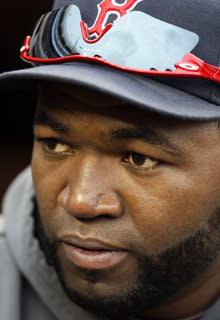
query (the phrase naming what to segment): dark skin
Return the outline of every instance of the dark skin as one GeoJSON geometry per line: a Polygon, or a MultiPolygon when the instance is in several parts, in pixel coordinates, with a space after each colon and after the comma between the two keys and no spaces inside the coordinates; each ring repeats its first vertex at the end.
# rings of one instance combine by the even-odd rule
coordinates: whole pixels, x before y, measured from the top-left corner
{"type": "MultiPolygon", "coordinates": [[[[106,311],[108,316],[125,315],[136,314],[142,319],[177,319],[195,314],[208,307],[218,295],[220,287],[219,231],[220,227],[219,211],[220,197],[220,137],[217,122],[196,122],[173,119],[141,110],[115,99],[80,89],[74,90],[70,87],[45,85],[41,88],[36,121],[34,126],[35,138],[32,161],[33,176],[46,247],[67,293],[73,301],[93,312],[102,313],[106,311]],[[69,239],[94,239],[110,247],[117,248],[121,255],[119,261],[109,267],[101,268],[99,262],[83,267],[77,259],[75,264],[68,256],[69,239]]],[[[94,249],[87,253],[85,249],[82,254],[95,255],[94,249]]]]}

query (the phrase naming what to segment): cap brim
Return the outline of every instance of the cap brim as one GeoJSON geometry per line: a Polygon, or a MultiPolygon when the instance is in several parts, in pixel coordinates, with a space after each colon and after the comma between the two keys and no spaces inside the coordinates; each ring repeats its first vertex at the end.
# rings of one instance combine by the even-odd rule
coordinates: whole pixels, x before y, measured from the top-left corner
{"type": "Polygon", "coordinates": [[[109,95],[113,96],[143,109],[165,115],[179,118],[197,120],[212,120],[220,118],[220,107],[207,101],[177,89],[155,80],[135,74],[120,71],[94,64],[76,62],[56,65],[48,65],[35,67],[3,73],[0,76],[0,89],[23,90],[23,91],[33,89],[39,81],[48,81],[66,84],[78,85],[90,88],[109,95]]]}

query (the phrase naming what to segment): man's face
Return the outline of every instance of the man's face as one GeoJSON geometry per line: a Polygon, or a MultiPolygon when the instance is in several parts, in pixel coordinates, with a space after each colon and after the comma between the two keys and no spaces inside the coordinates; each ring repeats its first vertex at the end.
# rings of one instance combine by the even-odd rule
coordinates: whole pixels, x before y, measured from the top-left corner
{"type": "Polygon", "coordinates": [[[73,301],[90,310],[110,315],[141,314],[179,292],[206,270],[218,254],[220,246],[219,235],[220,224],[218,216],[220,195],[220,141],[219,130],[215,122],[192,122],[166,118],[124,104],[117,100],[90,93],[63,87],[45,86],[41,91],[34,129],[35,139],[32,162],[33,175],[45,243],[64,288],[73,301]]]}

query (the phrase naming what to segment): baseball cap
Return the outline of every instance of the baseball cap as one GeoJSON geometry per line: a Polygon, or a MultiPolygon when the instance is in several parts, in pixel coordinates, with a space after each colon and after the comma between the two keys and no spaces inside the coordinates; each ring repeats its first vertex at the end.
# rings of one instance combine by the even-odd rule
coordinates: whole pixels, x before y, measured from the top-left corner
{"type": "Polygon", "coordinates": [[[35,89],[39,82],[48,81],[65,84],[83,87],[113,96],[137,107],[169,116],[195,120],[212,120],[220,118],[220,69],[216,68],[220,66],[220,0],[214,0],[165,0],[56,0],[53,7],[53,11],[42,16],[35,27],[27,58],[30,57],[31,67],[21,70],[7,72],[0,74],[0,89],[29,91],[35,89]],[[196,65],[193,61],[183,60],[189,55],[198,58],[200,65],[196,65]],[[201,70],[204,66],[208,66],[201,76],[201,70]],[[180,74],[176,71],[179,60],[180,74]],[[184,73],[184,68],[190,71],[184,73]]]}

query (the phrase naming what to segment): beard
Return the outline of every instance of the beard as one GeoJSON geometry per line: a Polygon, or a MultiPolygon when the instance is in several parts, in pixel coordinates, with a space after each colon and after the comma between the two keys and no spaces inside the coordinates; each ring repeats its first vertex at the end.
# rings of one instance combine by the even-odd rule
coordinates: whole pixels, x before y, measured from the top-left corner
{"type": "Polygon", "coordinates": [[[136,275],[136,279],[133,284],[127,291],[122,294],[112,295],[99,295],[92,289],[92,285],[98,282],[103,276],[103,271],[91,270],[80,268],[90,286],[83,294],[70,287],[65,279],[65,274],[57,254],[58,242],[51,243],[45,233],[37,208],[34,215],[35,217],[35,235],[39,240],[41,248],[44,251],[48,264],[54,268],[62,285],[65,292],[71,301],[88,311],[98,315],[110,317],[118,317],[139,316],[154,307],[171,299],[200,275],[215,259],[220,251],[220,208],[210,217],[207,227],[200,229],[190,237],[186,239],[175,247],[170,248],[161,254],[155,257],[143,256],[137,256],[138,271],[136,275]]]}

